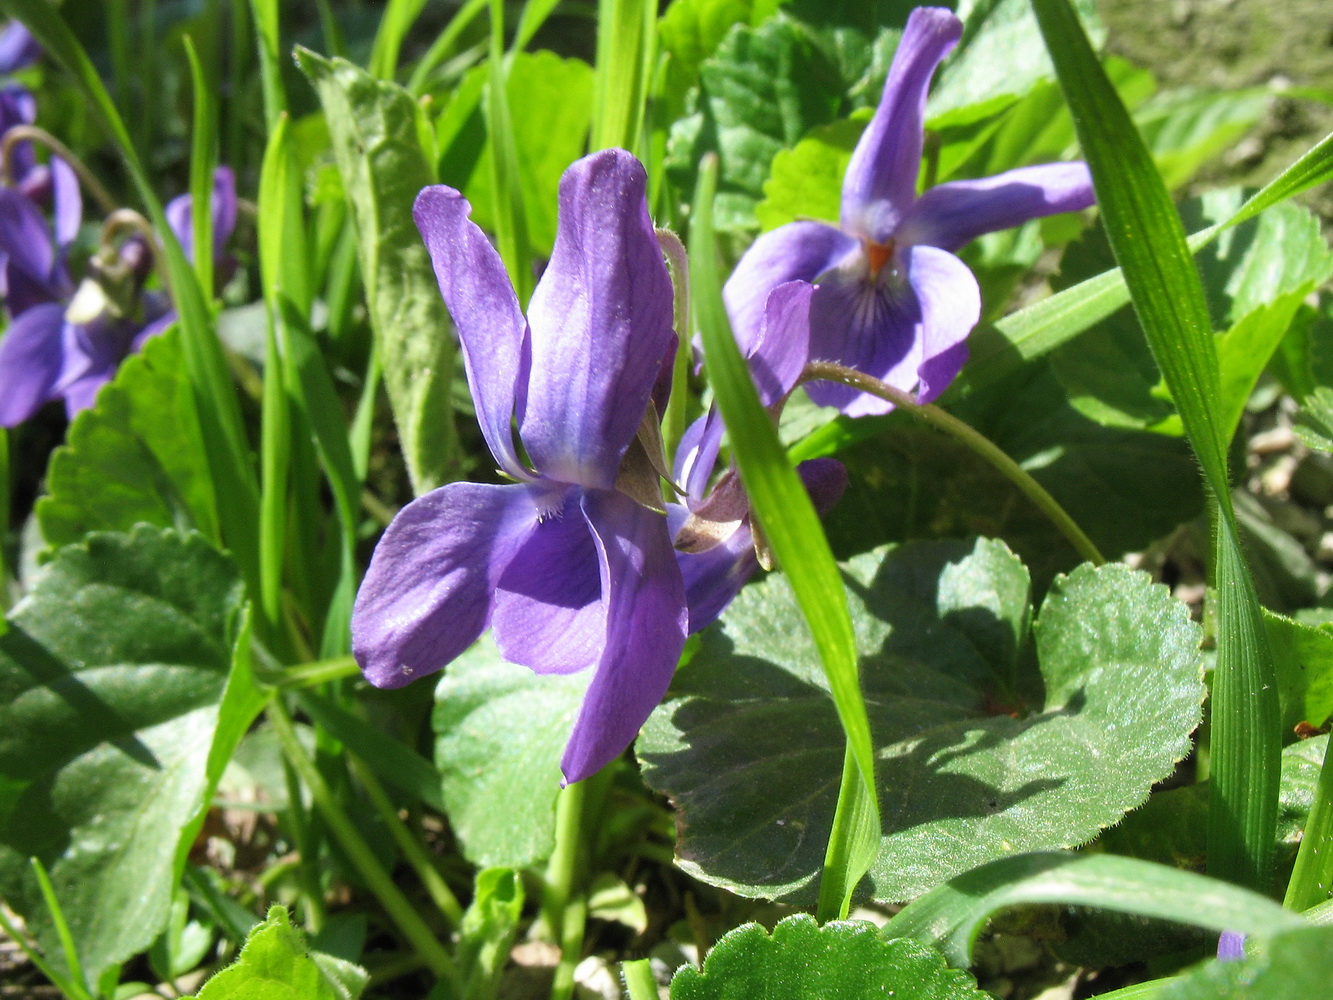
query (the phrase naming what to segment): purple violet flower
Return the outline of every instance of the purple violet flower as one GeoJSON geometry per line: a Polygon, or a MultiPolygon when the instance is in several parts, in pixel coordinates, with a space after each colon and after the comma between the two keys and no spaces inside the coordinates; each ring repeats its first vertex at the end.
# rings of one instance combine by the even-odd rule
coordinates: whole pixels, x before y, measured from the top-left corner
{"type": "Polygon", "coordinates": [[[687,634],[686,592],[664,516],[616,488],[660,373],[674,352],[671,284],[646,207],[644,169],[631,154],[611,149],[578,160],[561,178],[556,246],[524,316],[499,256],[469,216],[470,206],[457,190],[429,186],[418,196],[413,212],[456,327],[482,433],[510,485],[451,483],[410,502],[391,523],[377,547],[357,597],[352,620],[353,649],[365,675],[377,687],[397,687],[446,666],[491,625],[501,655],[542,675],[595,671],[560,764],[567,783],[587,778],[623,751],[667,690],[687,634]]]}
{"type": "MultiPolygon", "coordinates": [[[[948,182],[917,195],[927,89],[935,70],[961,36],[962,23],[946,8],[918,8],[911,13],[889,72],[881,102],[853,154],[843,182],[840,228],[813,221],[796,221],[761,235],[744,255],[724,288],[724,297],[737,338],[744,350],[758,334],[768,294],[781,283],[799,279],[818,284],[810,306],[810,358],[837,362],[879,378],[904,391],[915,390],[922,403],[935,399],[957,375],[967,357],[965,340],[980,316],[980,291],[973,274],[952,252],[983,233],[1008,228],[1041,216],[1085,208],[1095,200],[1086,164],[1075,162],[1023,167],[985,179],[948,182]]],[[[888,411],[890,404],[841,384],[818,382],[806,386],[811,399],[854,416],[888,411]]]]}
{"type": "MultiPolygon", "coordinates": [[[[50,171],[54,205],[54,227],[50,228],[37,205],[17,189],[0,188],[0,264],[5,304],[12,320],[0,339],[0,426],[12,427],[30,418],[47,402],[63,398],[69,418],[93,405],[98,391],[112,377],[124,358],[140,349],[145,340],[163,331],[177,318],[164,294],[139,292],[135,315],[117,315],[92,286],[93,314],[88,316],[67,267],[67,253],[77,234],[83,213],[76,179],[67,164],[53,158],[50,171]]],[[[233,173],[223,166],[216,172],[212,206],[217,248],[222,246],[234,226],[236,202],[233,173]]],[[[148,251],[141,238],[131,237],[120,247],[117,263],[140,282],[149,267],[148,251]]],[[[177,219],[189,217],[189,195],[175,199],[166,209],[179,238],[177,219]]]]}

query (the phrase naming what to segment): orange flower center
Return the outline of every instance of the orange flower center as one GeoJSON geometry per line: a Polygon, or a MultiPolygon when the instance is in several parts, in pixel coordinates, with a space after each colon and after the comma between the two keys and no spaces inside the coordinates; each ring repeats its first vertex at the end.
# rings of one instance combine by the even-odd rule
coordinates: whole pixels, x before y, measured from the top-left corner
{"type": "Polygon", "coordinates": [[[869,267],[869,275],[872,280],[878,279],[879,273],[892,257],[895,242],[891,239],[883,244],[867,240],[864,245],[869,267]]]}

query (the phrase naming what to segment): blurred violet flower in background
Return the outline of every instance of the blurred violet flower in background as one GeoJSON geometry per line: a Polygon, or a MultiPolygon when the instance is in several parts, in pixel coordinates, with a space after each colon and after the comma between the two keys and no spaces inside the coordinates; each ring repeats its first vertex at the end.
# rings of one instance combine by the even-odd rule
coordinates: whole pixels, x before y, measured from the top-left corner
{"type": "Polygon", "coordinates": [[[469,216],[470,206],[456,190],[442,186],[424,188],[413,208],[446,303],[455,322],[482,433],[510,485],[451,483],[416,499],[399,513],[380,540],[357,598],[352,623],[354,652],[368,680],[379,687],[397,687],[446,666],[491,625],[502,656],[543,675],[595,671],[560,764],[567,783],[588,777],[624,750],[666,691],[687,635],[685,590],[665,518],[618,488],[659,375],[675,354],[672,287],[645,203],[646,174],[634,156],[612,149],[578,160],[561,178],[556,242],[525,319],[499,256],[469,216]],[[514,423],[531,469],[513,439],[514,423]]]}
{"type": "Polygon", "coordinates": [[[39,44],[29,30],[20,21],[12,20],[0,31],[0,75],[9,75],[36,62],[42,51],[39,44]]]}
{"type": "MultiPolygon", "coordinates": [[[[77,181],[67,164],[53,158],[50,173],[53,182],[54,224],[51,228],[35,202],[14,188],[0,188],[0,270],[9,325],[0,339],[0,426],[12,427],[28,419],[49,401],[63,398],[69,418],[92,405],[99,390],[112,377],[122,360],[176,320],[166,294],[141,290],[151,265],[151,254],[142,236],[131,236],[114,252],[114,282],[130,286],[126,302],[106,292],[96,277],[88,277],[77,290],[68,269],[67,253],[78,232],[82,211],[77,181]]],[[[218,253],[234,227],[236,211],[234,176],[223,166],[215,173],[212,207],[218,253]]],[[[168,220],[190,253],[189,228],[179,228],[190,215],[190,196],[181,196],[167,207],[168,220]]]]}
{"type": "MultiPolygon", "coordinates": [[[[1034,218],[1088,207],[1095,200],[1086,164],[1075,162],[1023,167],[985,179],[948,182],[917,195],[927,91],[935,70],[961,36],[962,22],[944,8],[918,8],[911,13],[889,72],[881,102],[854,151],[843,182],[840,228],[813,221],[795,221],[760,236],[744,255],[724,288],[724,298],[738,341],[745,351],[759,332],[768,295],[777,286],[795,279],[817,282],[810,306],[810,359],[837,362],[876,377],[906,392],[915,389],[921,403],[935,399],[957,375],[967,357],[965,340],[980,316],[980,291],[974,275],[952,252],[983,233],[1015,226],[1034,218]]],[[[888,411],[891,404],[842,384],[815,382],[806,387],[811,399],[854,416],[888,411]]]]}
{"type": "Polygon", "coordinates": [[[1239,960],[1245,958],[1245,942],[1246,936],[1243,932],[1227,931],[1220,935],[1217,948],[1217,959],[1225,961],[1239,960]]]}

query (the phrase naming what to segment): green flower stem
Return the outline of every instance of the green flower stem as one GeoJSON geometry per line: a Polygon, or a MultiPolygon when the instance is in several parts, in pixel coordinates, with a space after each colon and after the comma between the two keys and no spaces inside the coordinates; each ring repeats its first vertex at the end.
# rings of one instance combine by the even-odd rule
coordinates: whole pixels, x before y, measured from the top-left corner
{"type": "Polygon", "coordinates": [[[450,983],[456,996],[461,988],[462,980],[453,959],[420,917],[413,905],[392,880],[346,814],[337,803],[322,776],[299,742],[286,709],[278,699],[270,704],[267,713],[287,759],[310,790],[316,806],[351,862],[391,919],[434,974],[450,983]]]}
{"type": "MultiPolygon", "coordinates": [[[[313,858],[314,854],[309,825],[305,814],[300,782],[291,761],[283,758],[284,780],[288,797],[286,816],[289,832],[298,855],[303,860],[313,858]]],[[[313,934],[318,934],[325,924],[326,912],[319,875],[313,865],[302,863],[295,866],[296,879],[305,902],[305,927],[313,934]]]]}
{"type": "Polygon", "coordinates": [[[659,995],[656,982],[648,959],[640,959],[622,963],[621,969],[625,984],[630,1000],[658,1000],[659,995]]]}
{"type": "Polygon", "coordinates": [[[586,902],[581,893],[586,877],[588,852],[587,831],[593,827],[589,817],[599,816],[609,784],[611,768],[607,767],[590,778],[568,785],[562,789],[557,800],[555,846],[548,864],[541,896],[541,919],[549,938],[561,946],[561,958],[554,977],[551,994],[552,1000],[568,1000],[573,990],[573,971],[581,954],[586,916],[586,902]]]}
{"type": "Polygon", "coordinates": [[[74,171],[83,187],[99,204],[105,213],[113,213],[121,206],[75,153],[58,139],[45,130],[33,125],[19,124],[7,129],[0,144],[0,156],[4,164],[4,183],[11,187],[15,179],[11,175],[13,159],[9,154],[15,144],[22,141],[31,141],[43,146],[51,153],[65,161],[74,171]]]}
{"type": "Polygon", "coordinates": [[[1316,789],[1314,802],[1310,810],[1283,905],[1300,913],[1333,900],[1333,754],[1326,751],[1316,789]]]}
{"type": "Polygon", "coordinates": [[[261,683],[284,690],[309,688],[355,676],[359,673],[359,666],[351,655],[322,660],[316,660],[288,668],[282,668],[274,661],[256,663],[254,669],[256,679],[261,683]]]}
{"type": "Polygon", "coordinates": [[[563,927],[560,942],[561,956],[553,977],[550,1000],[570,1000],[574,993],[575,985],[574,975],[582,950],[586,926],[587,910],[587,898],[579,894],[570,900],[563,913],[563,927]]]}
{"type": "Polygon", "coordinates": [[[871,394],[919,417],[958,440],[997,469],[1033,502],[1061,532],[1078,554],[1095,565],[1102,565],[1106,560],[1098,549],[1054,498],[1031,476],[989,439],[953,415],[931,404],[920,405],[908,394],[876,378],[840,365],[826,362],[810,362],[805,368],[802,381],[817,379],[838,382],[871,394]]]}
{"type": "Polygon", "coordinates": [[[366,765],[349,752],[348,759],[355,776],[365,789],[372,804],[383,820],[407,861],[417,873],[423,885],[452,929],[456,930],[462,925],[463,911],[457,899],[433,864],[426,850],[405,823],[383,787],[366,765]]]}

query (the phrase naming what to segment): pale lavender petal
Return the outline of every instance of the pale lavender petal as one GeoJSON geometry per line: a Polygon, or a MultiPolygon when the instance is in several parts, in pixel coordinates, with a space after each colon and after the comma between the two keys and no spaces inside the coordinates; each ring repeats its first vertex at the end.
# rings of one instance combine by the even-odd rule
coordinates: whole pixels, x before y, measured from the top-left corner
{"type": "Polygon", "coordinates": [[[103,369],[88,374],[69,383],[61,391],[65,405],[67,418],[72,420],[81,412],[94,406],[98,393],[114,377],[114,370],[103,369]]]}
{"type": "Polygon", "coordinates": [[[921,360],[918,370],[920,380],[917,390],[918,403],[928,403],[937,398],[955,378],[966,360],[966,339],[979,320],[981,308],[980,289],[973,274],[961,260],[946,251],[923,245],[906,250],[907,274],[923,314],[921,334],[921,360]]]}
{"type": "Polygon", "coordinates": [[[0,74],[11,74],[35,62],[40,57],[42,49],[29,30],[19,21],[11,20],[0,33],[0,74]]]}
{"type": "Polygon", "coordinates": [[[764,406],[772,406],[795,386],[809,358],[810,322],[810,300],[815,287],[806,281],[792,281],[779,286],[768,296],[761,333],[746,359],[764,406]]]}
{"type": "Polygon", "coordinates": [[[531,366],[526,399],[520,402],[519,434],[535,468],[546,478],[606,490],[613,486],[625,451],[636,435],[665,355],[674,343],[672,286],[645,202],[646,172],[630,153],[612,149],[587,156],[565,171],[560,184],[557,235],[550,261],[528,306],[531,366]]]}
{"type": "Polygon", "coordinates": [[[56,397],[56,388],[65,372],[66,362],[63,336],[64,308],[57,304],[36,305],[13,320],[0,338],[0,426],[13,427],[31,417],[42,405],[56,397]]]}
{"type": "Polygon", "coordinates": [[[598,552],[580,507],[581,489],[572,486],[553,498],[543,513],[542,520],[518,550],[497,582],[492,626],[497,646],[506,660],[529,667],[539,674],[576,672],[596,664],[606,632],[598,552]]]}
{"type": "Polygon", "coordinates": [[[0,248],[6,256],[7,306],[12,315],[17,315],[36,305],[59,297],[58,290],[51,285],[55,266],[55,255],[47,225],[36,205],[13,189],[0,187],[0,248]]]}
{"type": "Polygon", "coordinates": [[[900,245],[924,244],[952,251],[985,233],[1013,227],[1035,218],[1090,207],[1095,199],[1088,167],[1083,162],[1066,162],[1020,168],[982,179],[949,182],[927,190],[910,209],[895,236],[900,245]]]}
{"type": "MultiPolygon", "coordinates": [[[[844,274],[817,287],[811,308],[811,356],[818,359],[835,361],[873,376],[903,391],[914,391],[922,404],[936,398],[957,374],[966,358],[965,340],[980,316],[980,293],[975,278],[962,262],[946,251],[918,245],[901,250],[895,257],[895,270],[874,282],[844,274]]],[[[821,405],[835,406],[851,417],[886,412],[893,407],[882,400],[840,384],[817,382],[806,385],[810,397],[821,405]]]]}
{"type": "Polygon", "coordinates": [[[62,159],[54,156],[50,162],[54,226],[57,245],[63,250],[72,245],[77,237],[82,220],[82,201],[78,179],[73,169],[62,159]]]}
{"type": "Polygon", "coordinates": [[[1217,959],[1226,961],[1245,959],[1245,946],[1246,934],[1234,931],[1225,931],[1220,935],[1217,948],[1217,959]]]}
{"type": "Polygon", "coordinates": [[[736,340],[744,354],[752,350],[761,333],[765,306],[772,291],[782,284],[797,280],[811,282],[859,248],[859,243],[832,226],[812,221],[799,221],[782,226],[758,237],[742,257],[723,288],[723,297],[736,340]]]}
{"type": "Polygon", "coordinates": [[[881,244],[887,243],[915,198],[922,151],[925,106],[928,88],[936,68],[961,37],[962,24],[950,11],[940,8],[918,8],[911,13],[889,71],[880,105],[856,147],[844,177],[841,210],[841,227],[847,233],[881,244]]]}
{"type": "Polygon", "coordinates": [[[134,336],[129,348],[129,353],[134,353],[139,351],[147,340],[164,332],[177,320],[178,316],[174,309],[166,307],[164,312],[161,305],[155,304],[151,307],[146,307],[145,312],[153,316],[144,325],[134,336]]]}
{"type": "Polygon", "coordinates": [[[589,490],[583,500],[584,514],[597,542],[606,618],[606,633],[598,665],[560,763],[566,782],[579,781],[595,773],[627,747],[666,692],[685,641],[688,619],[683,584],[664,518],[615,492],[589,490]]]}
{"type": "Polygon", "coordinates": [[[690,500],[698,500],[702,497],[718,455],[724,428],[720,415],[714,406],[687,427],[677,446],[673,472],[678,484],[682,486],[690,500]]]}
{"type": "MultiPolygon", "coordinates": [[[[747,518],[731,536],[709,549],[696,553],[676,552],[685,587],[689,618],[688,632],[692,634],[704,628],[718,617],[758,568],[758,561],[754,552],[753,538],[747,518]]],[[[821,516],[833,507],[846,488],[847,474],[841,462],[829,457],[802,462],[796,469],[821,516]]],[[[668,508],[669,527],[674,538],[690,512],[685,506],[672,504],[668,508]]]]}
{"type": "Polygon", "coordinates": [[[530,486],[453,483],[428,493],[401,509],[377,545],[354,605],[351,626],[353,651],[367,679],[377,687],[396,688],[440,669],[466,649],[485,630],[491,611],[494,583],[539,518],[539,502],[530,486]]]}
{"type": "Polygon", "coordinates": [[[415,202],[412,214],[426,244],[445,303],[458,330],[467,376],[482,433],[501,468],[515,479],[531,479],[516,455],[512,433],[516,388],[525,375],[522,357],[526,326],[513,288],[499,255],[481,230],[468,217],[472,208],[458,191],[440,184],[422,189],[415,202]]]}

